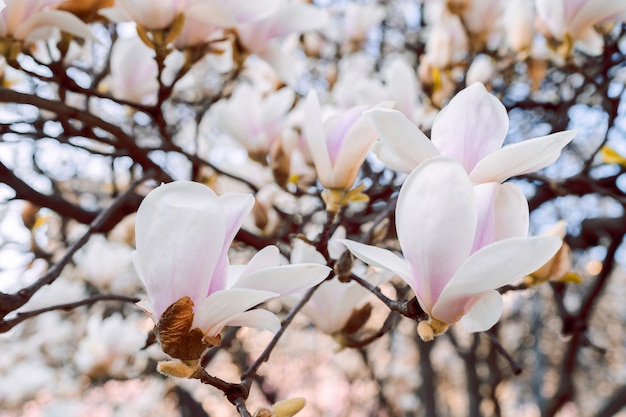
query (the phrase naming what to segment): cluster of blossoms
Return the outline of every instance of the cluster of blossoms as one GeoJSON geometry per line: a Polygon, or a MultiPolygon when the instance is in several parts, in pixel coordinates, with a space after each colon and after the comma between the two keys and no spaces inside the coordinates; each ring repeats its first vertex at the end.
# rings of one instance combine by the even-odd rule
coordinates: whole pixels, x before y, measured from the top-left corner
{"type": "MultiPolygon", "coordinates": [[[[305,130],[321,183],[328,189],[348,190],[353,184],[360,165],[377,135],[362,133],[372,129],[380,136],[379,156],[395,168],[410,172],[399,192],[396,213],[397,234],[403,259],[388,250],[345,239],[337,239],[355,255],[368,264],[389,270],[408,283],[429,320],[420,322],[418,331],[424,340],[431,340],[459,320],[469,332],[486,331],[500,318],[503,302],[497,289],[539,269],[557,253],[562,243],[557,236],[528,237],[528,205],[521,191],[512,183],[503,183],[507,178],[543,168],[556,160],[562,149],[575,135],[570,130],[500,148],[509,126],[503,105],[479,84],[474,84],[457,95],[435,120],[431,142],[398,110],[375,108],[365,113],[360,109],[342,118],[325,135],[316,120],[319,106],[313,94],[308,99],[310,126],[305,130]]],[[[276,331],[280,325],[275,316],[267,311],[250,308],[267,300],[319,284],[329,275],[329,268],[319,263],[280,265],[278,249],[274,247],[263,248],[246,266],[228,266],[227,250],[255,201],[250,194],[225,194],[219,197],[205,185],[188,182],[173,182],[159,187],[149,194],[139,209],[136,230],[137,249],[135,263],[148,292],[148,303],[143,305],[155,322],[163,351],[185,363],[183,370],[162,364],[161,369],[173,375],[190,377],[204,349],[219,342],[219,332],[224,326],[245,325],[276,331]]],[[[341,305],[336,319],[344,325],[355,305],[341,305]]],[[[355,295],[339,299],[343,304],[362,299],[361,290],[354,287],[355,295]]],[[[327,321],[322,326],[330,334],[341,328],[327,321]]],[[[319,296],[332,288],[329,282],[319,296]]]]}

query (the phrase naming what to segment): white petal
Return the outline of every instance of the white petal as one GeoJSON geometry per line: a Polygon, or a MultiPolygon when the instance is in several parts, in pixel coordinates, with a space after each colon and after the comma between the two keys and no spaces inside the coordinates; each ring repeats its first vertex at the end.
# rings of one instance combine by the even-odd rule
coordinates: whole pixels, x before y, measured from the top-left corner
{"type": "Polygon", "coordinates": [[[324,129],[319,101],[315,91],[311,90],[307,96],[305,104],[305,110],[304,133],[312,159],[319,177],[330,176],[332,172],[332,167],[326,142],[326,137],[324,129]]]}
{"type": "Polygon", "coordinates": [[[196,304],[206,296],[222,250],[225,222],[223,209],[216,196],[211,189],[201,184],[187,181],[180,181],[162,185],[148,194],[139,207],[136,220],[135,233],[137,251],[134,259],[157,317],[171,304],[184,296],[189,296],[196,304]]]}
{"type": "Polygon", "coordinates": [[[225,322],[224,326],[239,326],[250,327],[264,330],[268,330],[275,333],[280,329],[281,323],[275,314],[263,309],[256,309],[244,312],[231,317],[228,321],[225,322]]]}
{"type": "Polygon", "coordinates": [[[442,154],[458,160],[465,168],[467,172],[471,172],[475,165],[484,157],[500,149],[507,133],[509,122],[507,111],[502,103],[494,96],[488,92],[482,84],[474,83],[457,94],[439,114],[434,122],[431,137],[432,141],[442,154]]]}
{"type": "Polygon", "coordinates": [[[473,244],[477,217],[476,205],[474,191],[466,172],[460,164],[452,159],[444,157],[434,157],[424,162],[408,176],[400,191],[396,211],[396,225],[398,237],[403,253],[413,272],[413,287],[427,309],[432,308],[441,291],[452,277],[457,269],[468,257],[473,244]]]}
{"type": "Polygon", "coordinates": [[[412,166],[411,170],[427,159],[439,155],[440,153],[433,143],[403,114],[396,110],[375,108],[364,113],[367,118],[371,122],[382,141],[393,149],[402,161],[406,164],[408,160],[412,161],[412,166]]]}
{"type": "Polygon", "coordinates": [[[465,307],[471,307],[471,298],[510,283],[534,271],[543,265],[558,251],[562,242],[558,237],[533,237],[531,238],[514,238],[498,241],[481,249],[473,254],[458,270],[454,276],[443,290],[432,311],[433,315],[440,320],[449,323],[454,323],[467,313],[465,307]]]}
{"type": "Polygon", "coordinates": [[[97,40],[91,31],[90,26],[86,24],[76,16],[68,12],[57,10],[45,10],[35,14],[30,18],[19,25],[13,36],[17,39],[24,39],[32,32],[36,29],[44,27],[53,27],[58,28],[63,31],[85,39],[97,40]]]}
{"type": "Polygon", "coordinates": [[[261,290],[274,292],[281,295],[289,294],[302,289],[309,288],[321,282],[328,277],[331,269],[325,265],[313,264],[297,264],[293,265],[285,265],[262,269],[241,277],[231,288],[241,288],[261,290]]]}
{"type": "Polygon", "coordinates": [[[502,311],[502,297],[498,291],[493,290],[485,293],[473,306],[465,316],[460,320],[465,330],[471,333],[485,331],[491,328],[500,318],[502,311]]]}
{"type": "Polygon", "coordinates": [[[416,166],[413,160],[404,154],[400,154],[394,150],[391,146],[380,140],[374,142],[371,149],[378,159],[379,159],[389,168],[398,172],[409,174],[416,166]]]}
{"type": "Polygon", "coordinates": [[[214,25],[223,28],[229,28],[235,26],[237,22],[235,16],[227,10],[226,6],[223,6],[215,2],[208,3],[196,3],[190,6],[185,10],[185,14],[191,16],[196,20],[210,25],[214,25]]]}
{"type": "Polygon", "coordinates": [[[342,243],[358,258],[369,265],[386,269],[393,272],[412,286],[413,285],[410,268],[406,261],[391,251],[373,246],[345,239],[339,239],[338,242],[342,243]]]}
{"type": "Polygon", "coordinates": [[[230,290],[219,291],[212,294],[201,302],[201,304],[195,307],[192,329],[197,327],[209,336],[214,336],[221,330],[225,323],[233,317],[271,298],[278,296],[278,294],[273,292],[245,289],[228,289],[230,290]]]}
{"type": "Polygon", "coordinates": [[[492,182],[502,182],[510,177],[536,171],[545,167],[556,161],[560,155],[562,148],[570,142],[577,132],[570,130],[552,134],[547,136],[526,140],[503,148],[487,156],[479,162],[471,172],[470,177],[475,183],[492,182]]]}
{"type": "Polygon", "coordinates": [[[529,221],[529,208],[526,198],[520,189],[514,183],[507,183],[500,185],[495,201],[496,231],[496,240],[515,237],[525,237],[528,235],[529,221]]]}

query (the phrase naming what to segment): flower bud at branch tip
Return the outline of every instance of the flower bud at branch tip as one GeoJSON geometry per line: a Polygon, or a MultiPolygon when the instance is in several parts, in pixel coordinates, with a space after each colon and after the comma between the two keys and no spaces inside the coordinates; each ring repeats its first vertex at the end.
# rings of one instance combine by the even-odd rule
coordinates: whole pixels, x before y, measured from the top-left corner
{"type": "Polygon", "coordinates": [[[428,321],[419,321],[417,328],[417,332],[420,337],[424,342],[428,342],[433,340],[437,336],[442,334],[446,332],[449,326],[448,324],[434,318],[430,317],[428,321]]]}

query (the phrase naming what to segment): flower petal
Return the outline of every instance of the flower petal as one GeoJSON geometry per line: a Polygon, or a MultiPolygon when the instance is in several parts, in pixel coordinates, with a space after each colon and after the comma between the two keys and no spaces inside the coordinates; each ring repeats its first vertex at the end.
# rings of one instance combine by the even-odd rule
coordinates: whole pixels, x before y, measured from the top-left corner
{"type": "Polygon", "coordinates": [[[374,108],[363,113],[374,127],[382,142],[391,147],[407,167],[410,160],[412,162],[412,166],[410,170],[402,171],[408,173],[426,159],[439,155],[440,153],[433,143],[403,114],[396,110],[390,109],[374,108]]]}
{"type": "Polygon", "coordinates": [[[289,294],[302,289],[309,288],[321,282],[328,277],[331,269],[325,265],[313,264],[296,264],[294,265],[285,265],[262,269],[240,277],[240,279],[230,288],[242,288],[269,291],[282,295],[289,294]]]}
{"type": "Polygon", "coordinates": [[[215,269],[222,250],[223,238],[225,231],[225,215],[216,195],[210,188],[201,184],[187,181],[180,181],[162,185],[148,194],[139,207],[136,220],[136,244],[137,250],[134,257],[135,264],[148,292],[148,297],[154,309],[155,320],[171,304],[184,296],[189,296],[196,304],[206,296],[215,269]]]}
{"type": "Polygon", "coordinates": [[[453,158],[459,161],[469,173],[482,158],[500,149],[508,131],[509,121],[507,112],[503,104],[494,96],[488,92],[482,84],[474,83],[457,94],[439,114],[434,122],[431,137],[432,141],[442,154],[453,158]]]}
{"type": "Polygon", "coordinates": [[[231,318],[271,298],[280,295],[272,292],[249,289],[230,289],[215,292],[201,302],[201,304],[195,307],[193,322],[191,328],[200,328],[207,336],[215,336],[231,318]]]}
{"type": "Polygon", "coordinates": [[[502,297],[498,291],[494,290],[487,292],[478,299],[470,310],[460,320],[465,330],[471,333],[485,331],[491,328],[500,318],[502,311],[502,297]]]}
{"type": "Polygon", "coordinates": [[[386,143],[380,140],[374,142],[371,149],[378,159],[384,163],[384,165],[393,170],[404,173],[410,173],[416,166],[413,160],[406,155],[397,153],[393,148],[386,143]]]}
{"type": "Polygon", "coordinates": [[[311,90],[307,96],[305,104],[305,109],[304,134],[306,138],[309,150],[317,172],[320,178],[326,177],[330,178],[332,167],[326,142],[326,137],[324,129],[319,101],[315,91],[311,90]]]}
{"type": "Polygon", "coordinates": [[[473,254],[459,269],[443,290],[432,310],[432,314],[438,319],[447,323],[453,323],[459,320],[474,304],[468,302],[472,297],[508,284],[536,270],[548,261],[557,251],[561,245],[561,239],[554,237],[513,238],[498,241],[481,249],[473,254]]]}
{"type": "Polygon", "coordinates": [[[268,330],[275,333],[280,329],[281,323],[277,316],[273,313],[267,310],[261,309],[254,309],[232,316],[228,321],[224,322],[224,326],[239,326],[250,327],[264,330],[268,330]]]}
{"type": "Polygon", "coordinates": [[[63,31],[85,39],[98,40],[93,34],[90,26],[71,13],[59,10],[45,10],[37,13],[19,25],[13,35],[17,39],[25,39],[36,29],[44,27],[53,27],[58,28],[63,31]]]}
{"type": "Polygon", "coordinates": [[[398,237],[403,253],[411,268],[413,281],[411,285],[428,310],[432,308],[441,291],[452,277],[457,269],[469,256],[474,238],[477,215],[474,191],[466,172],[457,161],[444,157],[435,157],[424,162],[408,176],[400,191],[396,211],[396,225],[398,237]]]}
{"type": "MultiPolygon", "coordinates": [[[[254,197],[250,194],[228,193],[218,197],[219,202],[222,206],[225,214],[225,231],[223,243],[220,256],[207,294],[226,288],[228,261],[227,252],[236,234],[239,230],[245,218],[250,213],[255,202],[254,197]]],[[[217,239],[217,235],[213,238],[217,239]]]]}
{"type": "Polygon", "coordinates": [[[337,241],[344,244],[355,256],[371,266],[379,267],[393,272],[408,283],[409,285],[413,285],[410,268],[406,261],[391,251],[373,246],[345,239],[338,239],[337,241]]]}
{"type": "Polygon", "coordinates": [[[545,167],[556,161],[560,155],[562,148],[568,144],[577,133],[573,129],[537,138],[526,140],[503,148],[487,156],[478,163],[470,173],[470,177],[474,183],[493,182],[502,182],[510,177],[536,171],[545,167]]]}
{"type": "Polygon", "coordinates": [[[525,237],[528,235],[529,221],[529,211],[528,202],[520,189],[515,184],[509,183],[499,185],[499,191],[496,197],[495,204],[496,240],[500,240],[515,237],[525,237]]]}

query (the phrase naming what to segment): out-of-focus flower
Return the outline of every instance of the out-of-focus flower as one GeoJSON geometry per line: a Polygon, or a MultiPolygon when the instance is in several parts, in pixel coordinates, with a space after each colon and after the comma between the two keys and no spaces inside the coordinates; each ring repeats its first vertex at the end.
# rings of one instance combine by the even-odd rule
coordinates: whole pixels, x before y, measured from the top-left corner
{"type": "Polygon", "coordinates": [[[293,56],[286,55],[277,44],[272,41],[291,35],[322,28],[328,22],[328,15],[322,10],[312,5],[300,3],[286,3],[282,1],[275,1],[265,0],[258,1],[259,5],[267,3],[269,7],[270,13],[265,13],[258,18],[249,20],[237,25],[236,29],[240,42],[247,51],[257,55],[270,64],[281,78],[290,85],[295,82],[295,77],[293,65],[293,56]]]}
{"type": "Polygon", "coordinates": [[[285,400],[276,403],[269,408],[263,407],[259,409],[254,413],[253,417],[292,417],[304,408],[306,402],[304,398],[293,398],[285,400]]]}
{"type": "Polygon", "coordinates": [[[430,25],[430,31],[427,39],[425,56],[432,67],[441,70],[446,68],[465,59],[469,46],[469,42],[463,25],[459,16],[450,14],[443,6],[440,2],[427,2],[425,5],[425,17],[430,25]]]}
{"type": "Polygon", "coordinates": [[[573,282],[578,283],[582,282],[580,276],[570,271],[572,267],[571,250],[568,244],[562,240],[566,237],[566,225],[565,221],[559,221],[542,236],[557,236],[563,241],[560,247],[556,254],[544,265],[524,278],[524,282],[528,285],[536,285],[547,281],[566,282],[573,282]]]}
{"type": "MultiPolygon", "coordinates": [[[[319,101],[316,93],[312,90],[307,97],[305,106],[306,116],[304,124],[304,131],[319,180],[326,189],[343,193],[351,188],[372,144],[376,139],[376,133],[363,116],[366,106],[353,107],[342,115],[337,115],[323,121],[319,101]]],[[[331,205],[327,199],[327,209],[332,212],[331,205]]],[[[382,103],[378,106],[385,106],[389,107],[392,103],[382,103]]]]}
{"type": "Polygon", "coordinates": [[[501,182],[512,176],[524,174],[541,169],[553,163],[559,156],[563,147],[573,139],[575,131],[564,131],[502,147],[508,128],[509,121],[505,107],[498,99],[486,91],[482,84],[475,83],[458,93],[435,119],[430,140],[411,122],[401,113],[395,110],[377,108],[366,112],[366,116],[373,124],[381,140],[374,144],[373,149],[377,156],[391,168],[403,172],[409,172],[425,160],[438,155],[452,157],[461,163],[474,183],[501,182]]]}
{"type": "Polygon", "coordinates": [[[156,333],[164,352],[176,359],[196,361],[206,348],[220,342],[219,333],[223,327],[233,325],[254,327],[275,331],[281,326],[278,318],[267,310],[251,308],[266,300],[314,285],[326,278],[330,268],[321,265],[311,264],[278,266],[280,262],[278,249],[273,246],[266,247],[255,255],[247,266],[229,266],[227,251],[242,223],[254,204],[254,198],[248,194],[225,194],[219,197],[209,188],[199,183],[181,181],[160,186],[148,194],[138,210],[136,222],[136,251],[134,255],[135,265],[148,293],[148,298],[141,305],[156,323],[156,333]]]}
{"type": "Polygon", "coordinates": [[[510,49],[517,53],[527,54],[531,47],[534,36],[534,10],[532,2],[525,0],[510,0],[505,4],[503,4],[504,10],[503,20],[504,20],[503,28],[505,33],[505,39],[510,49]]]}
{"type": "MultiPolygon", "coordinates": [[[[4,0],[5,7],[0,11],[0,38],[8,38],[28,44],[41,39],[48,39],[51,35],[51,31],[60,30],[87,39],[95,39],[89,26],[74,15],[65,11],[52,9],[63,0],[4,0]]],[[[9,55],[7,51],[3,51],[4,56],[9,55]]]]}
{"type": "Polygon", "coordinates": [[[237,86],[229,100],[222,100],[214,105],[212,109],[217,126],[248,151],[251,159],[267,164],[266,158],[274,143],[280,135],[286,116],[293,104],[295,95],[292,89],[286,87],[263,96],[261,91],[250,84],[242,83],[237,86]]]}
{"type": "Polygon", "coordinates": [[[157,79],[158,71],[157,63],[154,58],[154,51],[148,47],[137,37],[120,39],[115,43],[111,54],[110,69],[111,78],[110,83],[111,94],[116,98],[139,103],[146,103],[154,100],[159,87],[157,79]]]}
{"type": "Polygon", "coordinates": [[[344,24],[343,32],[347,41],[354,43],[362,42],[370,29],[381,22],[385,16],[385,10],[384,6],[375,3],[361,4],[349,2],[345,7],[344,24]]]}
{"type": "Polygon", "coordinates": [[[75,361],[80,371],[93,377],[104,376],[129,377],[141,371],[146,361],[138,361],[138,354],[145,343],[145,338],[132,323],[125,319],[117,313],[105,318],[95,315],[89,318],[85,337],[79,342],[77,351],[75,355],[75,361]]]}
{"type": "Polygon", "coordinates": [[[603,52],[604,43],[602,35],[597,32],[594,26],[602,23],[626,21],[626,2],[622,1],[608,0],[536,0],[535,5],[537,12],[539,30],[543,32],[548,39],[549,44],[553,46],[563,56],[569,56],[575,44],[582,51],[590,55],[599,55],[603,52]]]}
{"type": "Polygon", "coordinates": [[[496,208],[494,193],[476,192],[466,172],[457,161],[444,157],[435,157],[424,162],[409,175],[399,194],[396,211],[397,235],[405,260],[388,250],[347,240],[342,241],[353,254],[368,264],[391,270],[411,286],[421,307],[430,317],[428,322],[419,322],[418,331],[425,341],[445,331],[452,324],[460,320],[465,328],[471,332],[488,330],[499,319],[502,309],[502,300],[497,288],[515,281],[541,266],[555,254],[561,243],[557,237],[519,237],[524,224],[519,224],[520,202],[515,203],[515,197],[505,199],[506,204],[496,208]],[[490,238],[481,237],[486,233],[492,234],[490,238]]]}
{"type": "Polygon", "coordinates": [[[492,58],[485,54],[480,54],[475,57],[466,74],[466,84],[470,85],[477,82],[484,84],[488,84],[493,78],[496,72],[495,66],[492,58]]]}

